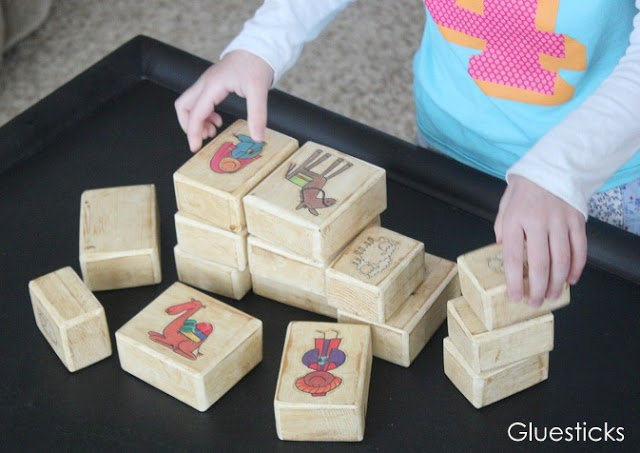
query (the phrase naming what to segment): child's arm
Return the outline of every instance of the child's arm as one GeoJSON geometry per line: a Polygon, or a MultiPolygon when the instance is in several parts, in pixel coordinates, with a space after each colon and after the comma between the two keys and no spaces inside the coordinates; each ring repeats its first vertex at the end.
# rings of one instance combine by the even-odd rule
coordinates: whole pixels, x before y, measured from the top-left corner
{"type": "MultiPolygon", "coordinates": [[[[624,56],[611,74],[587,100],[547,134],[507,172],[508,187],[501,203],[495,226],[497,240],[503,242],[505,264],[509,293],[515,298],[522,293],[522,274],[513,270],[522,268],[522,242],[527,239],[530,288],[529,294],[533,303],[541,303],[543,297],[556,295],[565,281],[576,283],[586,262],[586,236],[584,223],[588,215],[588,200],[611,175],[640,149],[640,12],[634,17],[634,28],[630,36],[630,44],[624,56]]],[[[640,0],[636,0],[636,6],[640,11],[640,0]]]]}
{"type": "Polygon", "coordinates": [[[187,135],[190,148],[194,153],[200,148],[204,139],[215,135],[222,122],[220,116],[214,109],[232,92],[247,99],[248,124],[252,138],[259,141],[263,139],[267,120],[267,99],[268,91],[284,72],[295,63],[305,43],[315,38],[322,30],[351,0],[330,0],[311,2],[304,0],[267,0],[256,12],[253,18],[245,23],[242,31],[224,50],[219,63],[208,68],[195,83],[176,100],[175,107],[180,125],[187,135]]]}

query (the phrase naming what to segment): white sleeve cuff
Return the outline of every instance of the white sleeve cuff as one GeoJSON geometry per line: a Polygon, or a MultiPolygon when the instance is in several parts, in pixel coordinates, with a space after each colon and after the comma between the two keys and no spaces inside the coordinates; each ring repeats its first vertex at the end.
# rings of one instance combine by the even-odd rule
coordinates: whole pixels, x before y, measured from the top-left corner
{"type": "Polygon", "coordinates": [[[582,213],[587,221],[588,215],[590,194],[585,193],[581,187],[579,180],[571,180],[571,176],[559,168],[550,168],[544,163],[536,162],[535,157],[529,159],[527,154],[509,169],[505,176],[508,184],[510,176],[514,174],[527,178],[538,185],[561,199],[582,213]]]}

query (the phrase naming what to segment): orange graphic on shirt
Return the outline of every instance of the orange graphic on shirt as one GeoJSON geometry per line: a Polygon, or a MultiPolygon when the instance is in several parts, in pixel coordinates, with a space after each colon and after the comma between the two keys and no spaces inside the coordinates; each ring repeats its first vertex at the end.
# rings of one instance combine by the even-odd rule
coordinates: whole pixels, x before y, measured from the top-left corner
{"type": "Polygon", "coordinates": [[[575,88],[559,76],[558,70],[563,69],[582,71],[586,69],[586,50],[583,44],[566,35],[554,32],[560,0],[424,0],[425,5],[445,38],[452,43],[483,51],[469,59],[468,72],[483,92],[489,96],[542,105],[556,105],[571,100],[575,88]]]}

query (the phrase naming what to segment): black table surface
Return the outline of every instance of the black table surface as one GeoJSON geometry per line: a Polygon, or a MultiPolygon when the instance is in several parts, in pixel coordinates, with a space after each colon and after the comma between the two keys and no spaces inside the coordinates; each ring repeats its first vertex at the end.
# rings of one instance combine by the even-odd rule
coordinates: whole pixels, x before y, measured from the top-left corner
{"type": "MultiPolygon", "coordinates": [[[[171,174],[191,156],[173,110],[173,101],[209,63],[144,36],[135,38],[3,127],[0,131],[0,338],[4,346],[0,355],[0,446],[6,451],[318,451],[351,450],[467,451],[592,450],[639,451],[640,392],[637,387],[640,338],[640,239],[592,219],[588,222],[589,262],[579,283],[572,288],[572,304],[556,312],[555,343],[547,381],[480,410],[473,408],[443,374],[442,344],[447,325],[441,327],[409,369],[374,358],[364,441],[357,443],[282,442],[276,436],[273,399],[286,326],[291,320],[329,320],[249,293],[242,301],[218,298],[264,321],[264,360],[206,412],[201,413],[121,370],[113,334],[126,322],[177,279],[172,249],[176,242],[173,214],[177,211],[171,174]],[[158,285],[95,293],[105,309],[114,351],[111,357],[74,373],[68,372],[37,329],[26,285],[32,279],[70,264],[79,274],[78,247],[80,194],[89,188],[155,183],[160,207],[163,282],[158,285]],[[558,426],[565,434],[561,442],[509,439],[509,426],[519,422],[541,435],[558,426]],[[604,437],[605,428],[623,428],[610,434],[620,442],[604,437]]],[[[450,160],[275,90],[269,97],[269,127],[304,141],[314,140],[386,168],[388,176],[388,208],[382,217],[383,226],[424,242],[427,252],[452,260],[459,255],[494,241],[492,222],[505,183],[469,169],[450,160]]],[[[231,96],[221,107],[226,125],[246,115],[243,100],[231,96]]]]}

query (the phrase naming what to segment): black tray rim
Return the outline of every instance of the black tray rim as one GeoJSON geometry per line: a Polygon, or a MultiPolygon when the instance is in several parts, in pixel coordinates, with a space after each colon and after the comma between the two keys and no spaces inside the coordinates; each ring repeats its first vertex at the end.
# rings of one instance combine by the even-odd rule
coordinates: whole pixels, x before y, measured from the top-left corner
{"type": "MultiPolygon", "coordinates": [[[[495,218],[505,182],[465,166],[447,157],[420,147],[274,88],[269,95],[269,127],[284,133],[298,136],[299,140],[319,142],[380,166],[387,171],[388,178],[490,222],[495,218]],[[311,125],[324,123],[321,131],[311,125]]],[[[145,35],[140,35],[133,38],[20,114],[0,128],[0,174],[11,170],[40,152],[61,133],[105,103],[139,83],[146,80],[164,87],[178,94],[190,86],[211,62],[145,35]]],[[[640,237],[591,217],[586,225],[588,240],[588,264],[636,284],[640,284],[640,237]]],[[[246,107],[243,99],[231,94],[219,108],[235,117],[246,118],[246,107]]]]}

